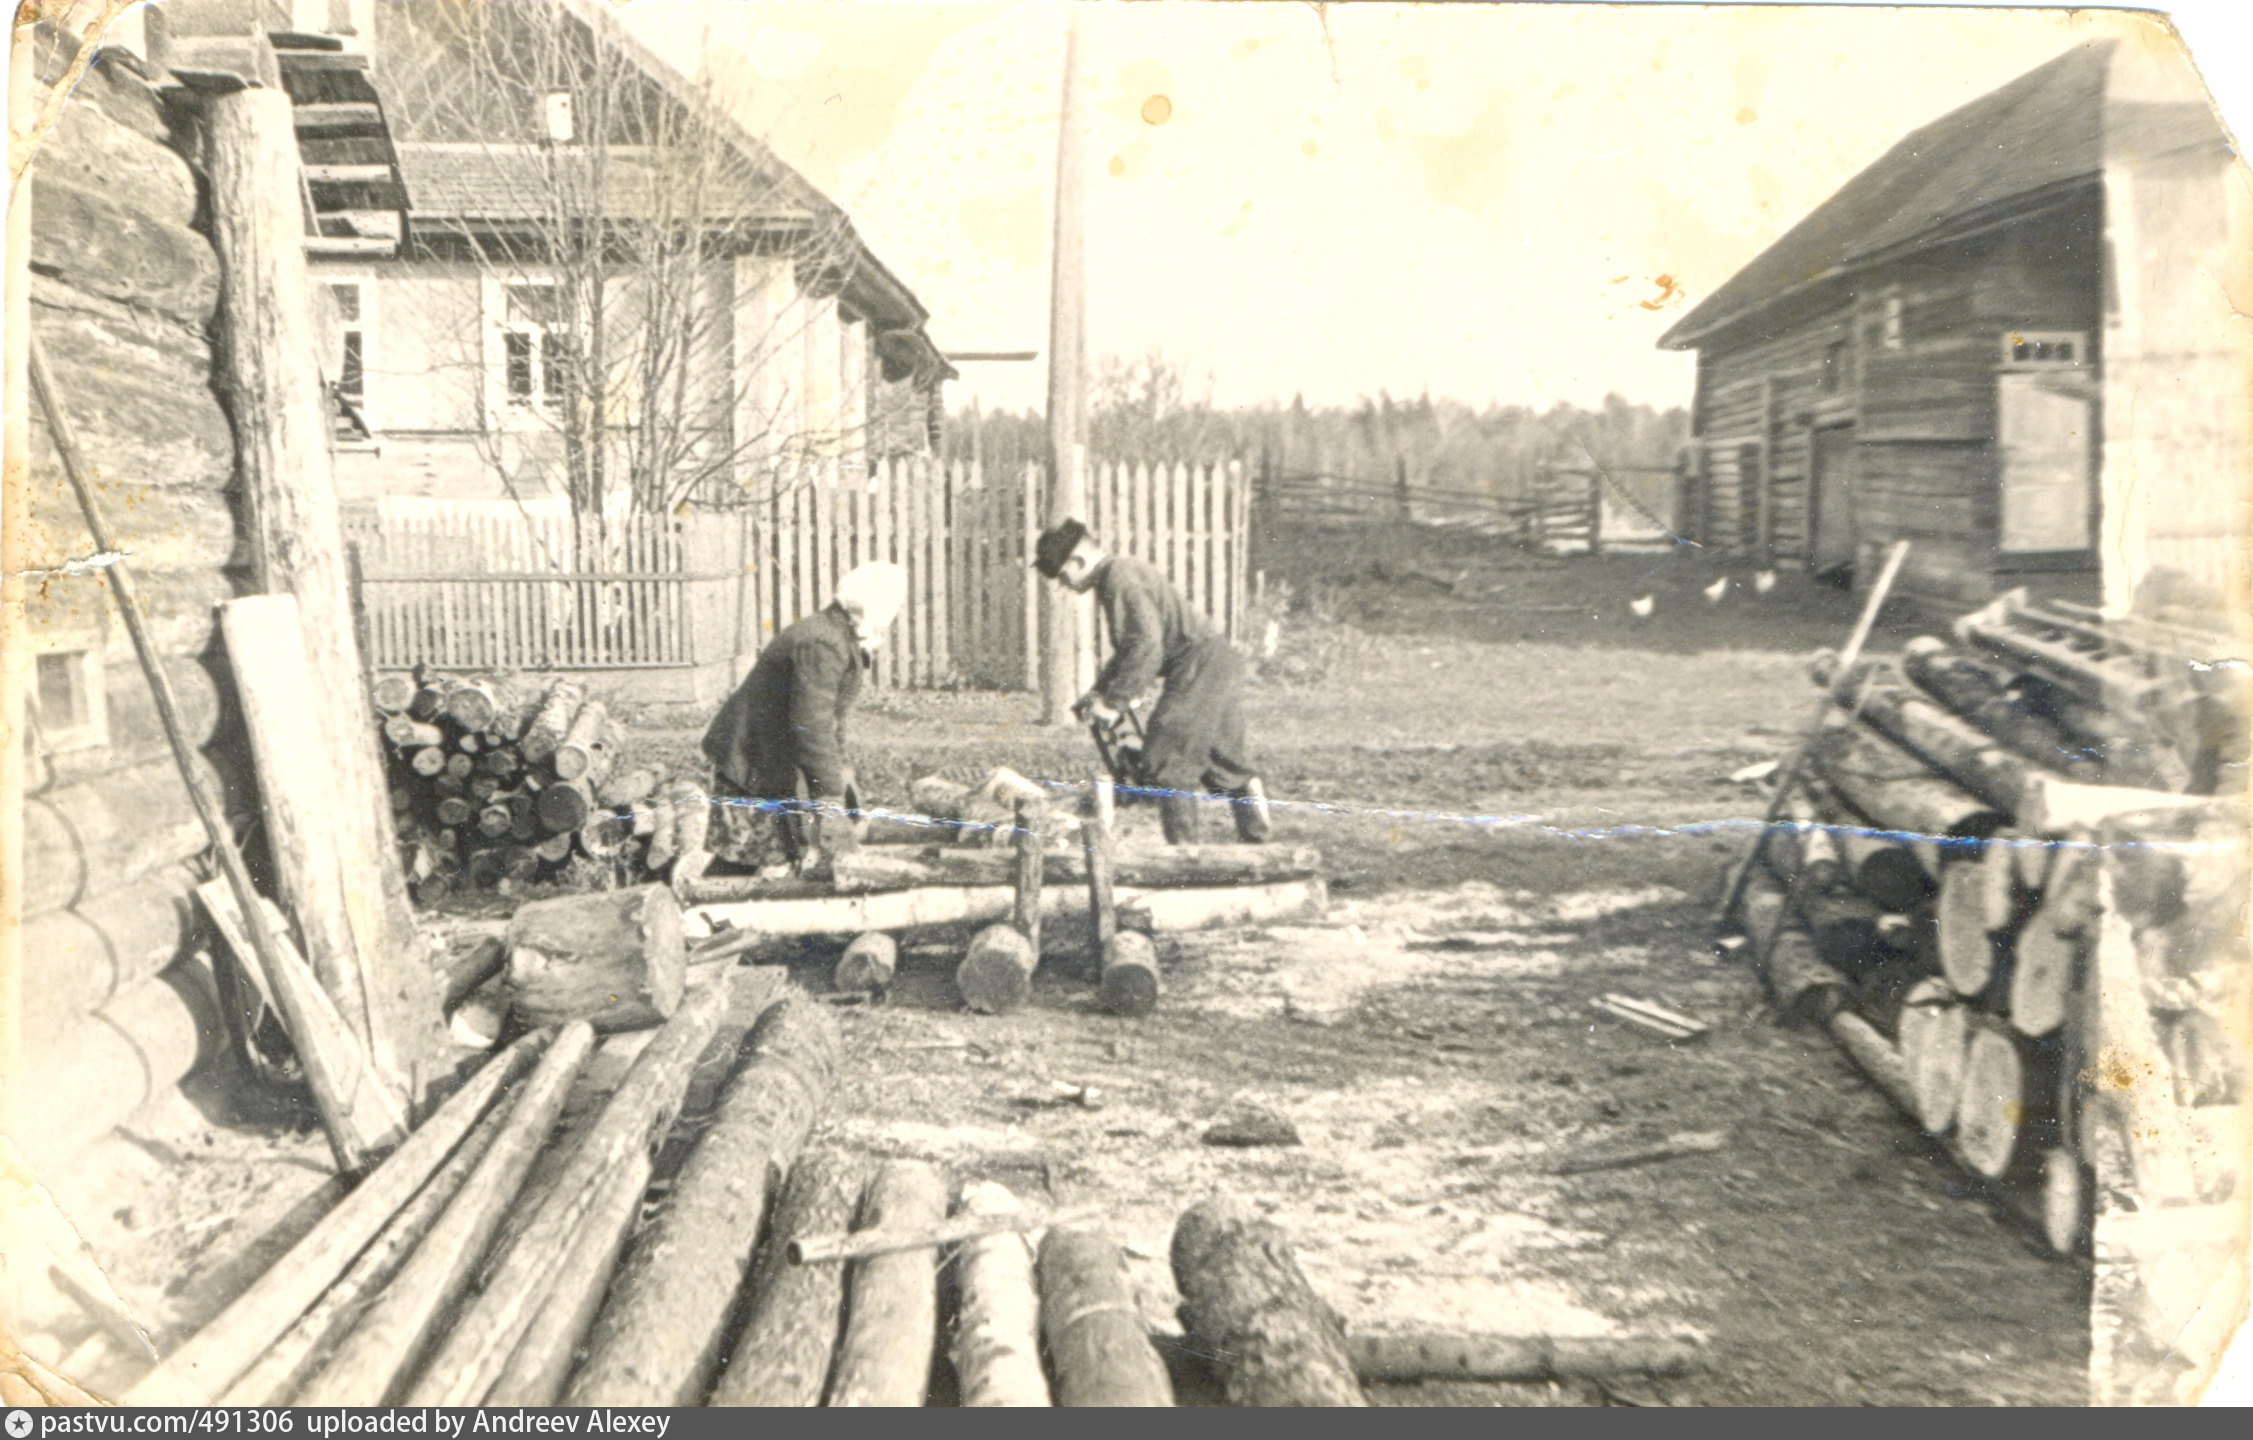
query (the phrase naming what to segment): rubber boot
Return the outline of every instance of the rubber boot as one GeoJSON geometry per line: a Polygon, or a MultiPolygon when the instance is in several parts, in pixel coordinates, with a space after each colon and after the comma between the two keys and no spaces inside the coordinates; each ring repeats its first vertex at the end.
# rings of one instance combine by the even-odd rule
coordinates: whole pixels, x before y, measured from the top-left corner
{"type": "Polygon", "coordinates": [[[1262,782],[1254,776],[1232,799],[1232,812],[1238,837],[1243,843],[1257,844],[1266,842],[1272,834],[1271,814],[1262,782]]]}
{"type": "Polygon", "coordinates": [[[1194,794],[1180,793],[1168,793],[1160,801],[1160,820],[1165,841],[1169,844],[1181,845],[1199,843],[1202,817],[1202,798],[1194,794]]]}

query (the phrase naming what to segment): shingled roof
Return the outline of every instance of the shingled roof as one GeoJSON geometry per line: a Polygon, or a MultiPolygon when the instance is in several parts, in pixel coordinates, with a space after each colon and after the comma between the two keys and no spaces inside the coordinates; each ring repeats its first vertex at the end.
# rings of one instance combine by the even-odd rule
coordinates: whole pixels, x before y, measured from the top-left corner
{"type": "Polygon", "coordinates": [[[2114,42],[2105,39],[2076,47],[2015,81],[1911,133],[1705,299],[1660,339],[1661,348],[1686,349],[1769,306],[1894,254],[1931,244],[2014,205],[2101,174],[2105,81],[2114,42]]]}

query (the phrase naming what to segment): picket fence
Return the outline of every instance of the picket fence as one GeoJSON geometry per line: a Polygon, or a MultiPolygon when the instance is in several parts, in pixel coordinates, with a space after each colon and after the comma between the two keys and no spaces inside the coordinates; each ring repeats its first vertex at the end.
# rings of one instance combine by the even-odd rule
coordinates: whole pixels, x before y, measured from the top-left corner
{"type": "MultiPolygon", "coordinates": [[[[559,506],[421,500],[350,511],[346,531],[357,555],[370,661],[374,668],[588,672],[713,672],[732,684],[769,637],[829,601],[840,576],[864,561],[891,560],[907,569],[911,597],[874,657],[874,683],[897,688],[1038,688],[1040,584],[1028,565],[1046,494],[1046,473],[1034,465],[988,473],[978,464],[909,460],[872,468],[830,467],[755,506],[615,517],[602,527],[600,544],[575,544],[575,519],[559,506]]],[[[1233,637],[1241,628],[1247,596],[1249,497],[1241,466],[1092,466],[1085,477],[1086,520],[1115,550],[1151,561],[1203,612],[1233,637]]],[[[1094,621],[1082,619],[1075,671],[1090,679],[1102,639],[1094,621]]]]}

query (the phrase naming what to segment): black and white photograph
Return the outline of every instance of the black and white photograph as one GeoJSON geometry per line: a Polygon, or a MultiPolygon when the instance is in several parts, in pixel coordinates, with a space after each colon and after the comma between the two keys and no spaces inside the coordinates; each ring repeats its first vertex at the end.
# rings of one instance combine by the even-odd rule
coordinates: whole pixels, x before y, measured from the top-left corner
{"type": "Polygon", "coordinates": [[[764,1406],[2169,1406],[2253,1402],[2248,750],[2253,650],[2253,172],[2217,100],[2245,59],[2155,10],[1932,6],[993,0],[25,0],[10,27],[0,662],[0,1399],[10,1440],[100,1427],[53,1411],[152,1406],[277,1433],[466,1423],[664,1430],[696,1408],[764,1406]]]}

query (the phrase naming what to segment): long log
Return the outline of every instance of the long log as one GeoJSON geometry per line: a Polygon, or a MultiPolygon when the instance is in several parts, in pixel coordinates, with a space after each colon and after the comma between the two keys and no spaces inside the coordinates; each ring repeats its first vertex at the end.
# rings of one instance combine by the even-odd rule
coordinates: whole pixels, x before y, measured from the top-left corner
{"type": "Polygon", "coordinates": [[[1791,903],[1804,922],[1816,953],[1823,963],[1849,975],[1893,957],[1893,950],[1883,939],[1879,923],[1885,912],[1875,901],[1857,892],[1841,890],[1826,892],[1795,885],[1791,903]]]}
{"type": "Polygon", "coordinates": [[[1030,995],[1031,978],[1039,960],[1032,942],[1013,924],[987,926],[972,938],[956,971],[956,984],[966,1006],[984,1014],[1008,1014],[1022,1007],[1030,995]]]}
{"type": "Polygon", "coordinates": [[[1188,1340],[1218,1373],[1229,1404],[1241,1406],[1366,1406],[1340,1319],[1307,1283],[1282,1232],[1240,1202],[1218,1196],[1194,1205],[1178,1219],[1171,1247],[1172,1268],[1182,1298],[1181,1319],[1188,1340]]]}
{"type": "Polygon", "coordinates": [[[360,646],[332,462],[328,403],[317,369],[303,358],[319,352],[303,238],[301,170],[290,98],[276,88],[254,88],[209,98],[204,113],[210,232],[221,275],[221,385],[234,423],[238,480],[249,522],[251,568],[257,589],[296,597],[312,707],[298,722],[325,738],[338,865],[353,884],[347,898],[364,974],[372,1060],[418,1099],[417,1065],[429,1058],[438,1030],[385,786],[382,754],[365,702],[367,674],[360,646]]]}
{"type": "Polygon", "coordinates": [[[725,1018],[731,996],[727,976],[717,976],[689,992],[673,1015],[636,1057],[627,1074],[541,1194],[527,1198],[524,1226],[497,1246],[476,1299],[465,1306],[406,1403],[418,1405],[471,1405],[480,1403],[499,1379],[553,1281],[556,1266],[599,1199],[606,1179],[628,1155],[645,1152],[672,1126],[698,1062],[725,1018]]]}
{"type": "Polygon", "coordinates": [[[1130,1017],[1146,1016],[1156,1008],[1161,992],[1161,980],[1154,943],[1148,935],[1134,931],[1118,931],[1103,945],[1098,1001],[1107,1013],[1130,1017]]]}
{"type": "Polygon", "coordinates": [[[488,1407],[554,1406],[564,1389],[582,1341],[604,1303],[618,1258],[638,1220],[653,1168],[647,1153],[629,1154],[603,1182],[598,1195],[559,1266],[550,1292],[511,1356],[504,1373],[484,1400],[488,1407]]]}
{"type": "Polygon", "coordinates": [[[1092,782],[1082,808],[1080,829],[1094,945],[1099,955],[1104,954],[1117,930],[1115,887],[1116,871],[1110,812],[1105,803],[1108,793],[1105,780],[1099,777],[1092,782]]]}
{"type": "Polygon", "coordinates": [[[447,1311],[453,1308],[509,1209],[516,1203],[528,1172],[557,1120],[573,1083],[593,1049],[593,1029],[582,1022],[563,1027],[541,1058],[498,1137],[411,1258],[338,1347],[329,1365],[300,1392],[297,1403],[319,1406],[384,1404],[412,1373],[447,1311]]]}
{"type": "Polygon", "coordinates": [[[1913,1103],[1909,1108],[1925,1131],[1938,1136],[1953,1127],[1961,1091],[1964,1060],[1969,1039],[1969,1012],[1942,977],[1926,977],[1907,990],[1897,1024],[1899,1047],[1908,1071],[1913,1103]]]}
{"type": "Polygon", "coordinates": [[[750,1311],[742,1333],[708,1403],[713,1406],[814,1406],[820,1403],[839,1336],[844,1290],[844,1269],[834,1265],[799,1266],[788,1263],[784,1252],[796,1236],[840,1230],[851,1221],[861,1185],[850,1160],[829,1151],[801,1157],[782,1185],[766,1241],[753,1268],[749,1287],[750,1311]]]}
{"type": "MultiPolygon", "coordinates": [[[[779,898],[724,902],[691,902],[690,913],[704,933],[729,926],[766,936],[852,936],[872,930],[895,932],[931,927],[1007,920],[1014,901],[1012,886],[934,887],[861,894],[807,894],[801,880],[779,898]]],[[[1162,933],[1320,916],[1327,907],[1327,885],[1320,877],[1255,885],[1189,889],[1119,888],[1119,925],[1162,933]]],[[[1044,918],[1085,914],[1084,891],[1044,889],[1042,904],[1044,918]]]]}
{"type": "Polygon", "coordinates": [[[1317,878],[1213,889],[1136,889],[1122,893],[1119,915],[1120,928],[1159,933],[1174,933],[1298,919],[1317,919],[1328,909],[1327,881],[1317,878]]]}
{"type": "Polygon", "coordinates": [[[297,1387],[326,1360],[333,1343],[361,1318],[370,1302],[389,1284],[482,1160],[514,1109],[514,1098],[504,1093],[484,1114],[437,1171],[315,1303],[247,1371],[217,1398],[223,1406],[266,1406],[286,1404],[297,1387]]]}
{"type": "Polygon", "coordinates": [[[225,881],[214,880],[197,887],[197,895],[233,954],[283,1015],[293,1017],[289,1035],[337,1153],[361,1157],[351,1170],[389,1151],[405,1137],[409,1126],[403,1100],[376,1070],[365,1048],[324,992],[307,963],[288,940],[283,917],[271,901],[259,897],[269,931],[277,938],[272,968],[262,965],[249,940],[242,915],[225,881]]]}
{"type": "MultiPolygon", "coordinates": [[[[1235,845],[1186,845],[1157,850],[1113,851],[1111,877],[1114,885],[1150,889],[1237,886],[1306,878],[1320,873],[1322,856],[1317,849],[1235,845]]],[[[1018,863],[1015,852],[972,846],[863,845],[855,855],[840,860],[839,891],[871,892],[931,885],[1013,885],[1018,863]]],[[[1090,865],[1084,849],[1087,827],[1083,821],[1081,852],[1047,850],[1042,855],[1042,880],[1046,885],[1082,885],[1090,882],[1090,865]]],[[[690,897],[696,903],[758,898],[775,884],[750,876],[702,881],[690,897]]]]}
{"type": "Polygon", "coordinates": [[[1845,1003],[1848,986],[1845,977],[1823,959],[1816,941],[1803,931],[1789,930],[1779,933],[1764,960],[1764,973],[1780,1011],[1806,1023],[1819,1023],[1845,1003]]]}
{"type": "Polygon", "coordinates": [[[1910,680],[1933,699],[2016,754],[2071,779],[2093,781],[2102,777],[2101,736],[2079,734],[2061,722],[2032,710],[2015,697],[2011,673],[1956,651],[1937,638],[1921,637],[1904,646],[1901,668],[1910,680]]]}
{"type": "Polygon", "coordinates": [[[2058,1146],[2047,1149],[2041,1158],[2041,1218],[2044,1237],[2056,1255],[2076,1254],[2090,1236],[2094,1188],[2088,1166],[2070,1147],[2058,1146]]]}
{"type": "Polygon", "coordinates": [[[620,891],[564,896],[527,903],[518,909],[507,930],[508,970],[516,1013],[532,1026],[585,1018],[604,1030],[633,1029],[661,1022],[679,1005],[686,972],[680,910],[669,888],[653,884],[620,891]]]}
{"type": "Polygon", "coordinates": [[[1813,763],[1826,784],[1858,813],[1898,836],[1946,838],[1983,837],[2000,829],[2007,819],[2003,812],[1937,775],[1919,759],[1864,727],[1850,724],[1833,727],[1814,746],[1813,763]]]}
{"type": "Polygon", "coordinates": [[[535,1032],[492,1059],[329,1212],[294,1247],[124,1397],[131,1405],[208,1405],[240,1377],[334,1283],[446,1161],[490,1107],[541,1055],[553,1037],[535,1032]]]}
{"type": "Polygon", "coordinates": [[[2006,812],[2016,812],[2038,767],[1949,710],[1904,685],[1871,686],[1863,695],[1858,713],[1862,720],[1975,795],[2006,812]]]}
{"type": "Polygon", "coordinates": [[[519,740],[520,751],[526,761],[541,764],[551,761],[570,731],[573,722],[586,701],[584,687],[571,680],[557,680],[549,689],[539,709],[519,740]]]}
{"type": "MultiPolygon", "coordinates": [[[[928,1390],[936,1331],[936,1253],[935,1249],[891,1253],[855,1263],[849,1282],[847,1319],[826,1401],[830,1407],[920,1407],[928,1390]]],[[[931,1224],[944,1216],[947,1188],[937,1168],[925,1162],[891,1161],[879,1166],[863,1196],[858,1228],[888,1230],[931,1224]]]]}
{"type": "Polygon", "coordinates": [[[1424,1381],[1535,1382],[1553,1379],[1600,1379],[1629,1375],[1671,1376],[1691,1370],[1703,1356],[1704,1339],[1696,1334],[1591,1336],[1369,1331],[1351,1331],[1345,1337],[1358,1377],[1365,1383],[1412,1383],[1424,1381]]]}
{"type": "Polygon", "coordinates": [[[954,1245],[1008,1231],[1022,1231],[1087,1223],[1102,1216],[1100,1207],[1077,1207],[1045,1217],[1022,1211],[1000,1214],[959,1212],[925,1226],[909,1228],[862,1228],[825,1234],[802,1234],[790,1240],[785,1250],[790,1263],[798,1265],[830,1264],[874,1258],[882,1255],[954,1245]]]}
{"type": "Polygon", "coordinates": [[[1842,1010],[1830,1016],[1825,1023],[1833,1038],[1863,1072],[1902,1110],[1909,1111],[1916,1097],[1907,1066],[1896,1045],[1888,1041],[1856,1013],[1842,1010]]]}
{"type": "Polygon", "coordinates": [[[775,1177],[788,1172],[829,1101],[839,1057],[838,1030],[829,1008],[797,995],[770,1007],[750,1032],[743,1059],[720,1097],[713,1118],[676,1179],[665,1208],[633,1248],[589,1337],[587,1358],[570,1384],[565,1403],[577,1406],[674,1406],[695,1404],[709,1389],[731,1307],[749,1267],[775,1177]]]}
{"type": "MultiPolygon", "coordinates": [[[[1052,1402],[1040,1359],[1039,1302],[1033,1274],[1034,1253],[1025,1237],[1013,1229],[964,1241],[954,1255],[954,1267],[959,1298],[951,1354],[963,1407],[1046,1407],[1052,1402]]],[[[1023,1202],[1008,1188],[990,1180],[965,1183],[958,1200],[957,1215],[977,1219],[1014,1220],[1023,1215],[1023,1202]]]]}
{"type": "Polygon", "coordinates": [[[1142,1321],[1120,1245],[1100,1235],[1065,1227],[1051,1227],[1041,1240],[1036,1263],[1042,1334],[1058,1407],[1171,1407],[1175,1402],[1170,1376],[1142,1321]]]}

